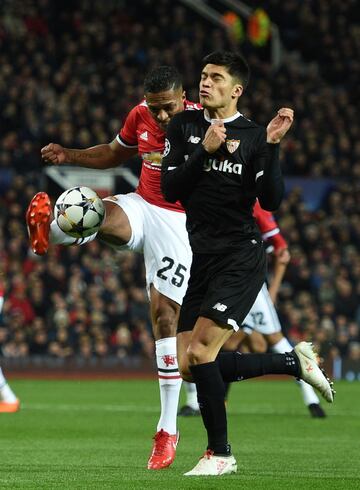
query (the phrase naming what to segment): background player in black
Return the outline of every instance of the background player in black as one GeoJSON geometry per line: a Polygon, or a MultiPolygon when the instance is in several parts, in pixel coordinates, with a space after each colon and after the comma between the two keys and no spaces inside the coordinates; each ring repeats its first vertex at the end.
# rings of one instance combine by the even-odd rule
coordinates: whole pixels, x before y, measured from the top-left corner
{"type": "Polygon", "coordinates": [[[280,205],[284,188],[278,157],[278,144],[293,123],[293,110],[283,107],[265,130],[242,116],[237,109],[238,101],[248,81],[249,71],[246,62],[236,53],[217,52],[205,57],[200,84],[200,101],[206,110],[177,114],[169,124],[162,168],[162,187],[165,197],[171,202],[180,199],[187,213],[187,226],[193,257],[189,283],[180,315],[177,339],[179,367],[183,377],[196,383],[200,408],[208,436],[207,451],[193,470],[185,475],[217,475],[235,472],[237,467],[227,439],[227,424],[224,403],[224,381],[234,381],[270,373],[288,374],[302,378],[319,389],[329,402],[333,399],[331,386],[319,368],[310,345],[304,342],[295,347],[295,352],[287,354],[251,354],[225,353],[218,355],[221,346],[242,323],[265,280],[266,262],[263,245],[252,214],[256,196],[264,209],[273,210],[280,205]]]}

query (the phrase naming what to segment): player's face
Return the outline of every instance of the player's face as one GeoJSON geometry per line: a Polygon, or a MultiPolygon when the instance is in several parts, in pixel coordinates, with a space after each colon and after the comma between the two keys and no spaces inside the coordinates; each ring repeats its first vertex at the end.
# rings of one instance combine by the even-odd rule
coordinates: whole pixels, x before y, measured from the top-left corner
{"type": "Polygon", "coordinates": [[[232,77],[224,66],[220,66],[211,64],[207,64],[204,68],[201,74],[201,78],[199,86],[199,94],[200,102],[204,108],[214,110],[222,108],[227,108],[232,106],[236,107],[237,101],[242,94],[243,88],[239,81],[232,77]]]}
{"type": "Polygon", "coordinates": [[[165,131],[169,122],[175,114],[184,110],[184,106],[185,92],[181,89],[171,90],[155,93],[146,93],[145,96],[148,108],[152,116],[161,129],[165,131]]]}

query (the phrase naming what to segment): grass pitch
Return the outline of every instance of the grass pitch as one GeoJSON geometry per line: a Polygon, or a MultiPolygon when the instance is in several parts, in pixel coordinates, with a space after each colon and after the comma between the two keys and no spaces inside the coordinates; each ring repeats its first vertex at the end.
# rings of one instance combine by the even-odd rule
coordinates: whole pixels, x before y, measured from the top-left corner
{"type": "Polygon", "coordinates": [[[22,410],[15,414],[0,414],[0,489],[145,489],[259,489],[360,489],[360,383],[337,382],[337,398],[332,406],[323,404],[329,416],[325,419],[311,419],[302,403],[300,391],[293,381],[248,381],[234,385],[230,394],[228,409],[229,433],[233,451],[238,463],[238,473],[231,476],[199,478],[182,477],[183,473],[195,465],[206,445],[205,434],[200,418],[178,418],[181,436],[176,460],[171,468],[160,471],[148,471],[146,465],[159,413],[159,395],[156,381],[14,381],[10,383],[22,401],[22,410]]]}

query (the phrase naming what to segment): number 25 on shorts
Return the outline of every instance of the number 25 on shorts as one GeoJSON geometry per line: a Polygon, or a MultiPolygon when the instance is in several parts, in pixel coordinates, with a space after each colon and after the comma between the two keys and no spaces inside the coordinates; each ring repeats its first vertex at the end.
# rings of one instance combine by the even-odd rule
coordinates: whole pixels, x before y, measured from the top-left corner
{"type": "Polygon", "coordinates": [[[168,274],[170,271],[171,279],[171,283],[177,287],[181,287],[185,279],[183,272],[186,272],[187,268],[183,265],[179,263],[176,268],[174,272],[173,271],[175,265],[175,261],[172,258],[164,256],[162,260],[166,265],[162,268],[157,271],[157,276],[163,280],[167,281],[169,278],[168,274]]]}

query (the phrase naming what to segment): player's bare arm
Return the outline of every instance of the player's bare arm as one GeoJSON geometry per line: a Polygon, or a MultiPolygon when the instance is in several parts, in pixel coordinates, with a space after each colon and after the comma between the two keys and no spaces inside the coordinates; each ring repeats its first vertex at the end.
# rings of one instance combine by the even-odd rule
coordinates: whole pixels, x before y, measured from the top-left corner
{"type": "Polygon", "coordinates": [[[291,256],[288,248],[284,248],[280,250],[275,256],[275,260],[272,280],[269,286],[269,294],[274,304],[276,303],[277,298],[278,294],[288,263],[290,262],[291,256]]]}
{"type": "Polygon", "coordinates": [[[271,120],[267,127],[267,143],[278,144],[290,128],[293,122],[294,118],[294,111],[289,108],[281,108],[278,112],[276,116],[271,120]]]}
{"type": "Polygon", "coordinates": [[[137,148],[127,148],[119,144],[115,138],[111,143],[98,145],[85,149],[73,149],[65,148],[58,144],[51,143],[41,149],[42,158],[46,163],[55,165],[68,164],[73,164],[88,168],[101,169],[113,168],[129,159],[137,154],[137,148]]]}

